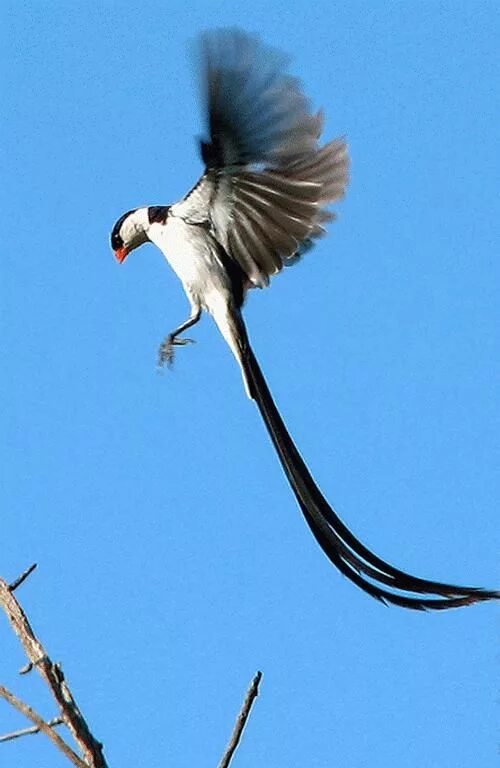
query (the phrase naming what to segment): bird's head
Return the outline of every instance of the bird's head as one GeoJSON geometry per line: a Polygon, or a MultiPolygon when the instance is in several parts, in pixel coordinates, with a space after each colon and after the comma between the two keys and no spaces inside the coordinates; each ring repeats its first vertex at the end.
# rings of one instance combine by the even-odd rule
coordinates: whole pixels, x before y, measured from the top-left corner
{"type": "Polygon", "coordinates": [[[115,224],[112,230],[111,237],[111,246],[118,261],[122,263],[130,252],[148,241],[147,232],[149,225],[148,208],[139,208],[127,212],[120,217],[115,224]]]}

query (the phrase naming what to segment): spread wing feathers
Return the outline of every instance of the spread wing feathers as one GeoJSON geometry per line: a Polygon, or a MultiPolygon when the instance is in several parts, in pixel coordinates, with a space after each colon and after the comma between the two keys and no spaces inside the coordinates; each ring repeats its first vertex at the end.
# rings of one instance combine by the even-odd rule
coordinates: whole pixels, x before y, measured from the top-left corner
{"type": "Polygon", "coordinates": [[[343,142],[334,141],[317,151],[299,159],[285,169],[269,168],[261,170],[243,169],[236,173],[214,178],[214,191],[209,212],[210,221],[217,239],[228,253],[239,262],[252,284],[263,287],[268,284],[269,278],[284,266],[295,261],[295,257],[324,232],[324,224],[334,216],[322,206],[341,197],[347,182],[347,152],[343,142]]]}
{"type": "Polygon", "coordinates": [[[202,95],[206,111],[210,142],[202,142],[202,154],[207,167],[224,167],[262,163],[273,165],[284,165],[316,148],[322,124],[322,115],[312,115],[309,102],[301,90],[300,81],[286,73],[287,57],[253,37],[237,29],[222,29],[208,32],[201,36],[198,50],[199,56],[202,95]]]}
{"type": "Polygon", "coordinates": [[[284,260],[293,254],[304,240],[312,234],[318,212],[318,197],[322,188],[317,183],[303,180],[297,176],[285,177],[274,171],[255,173],[249,171],[240,173],[233,180],[232,221],[225,231],[214,222],[215,231],[222,237],[227,236],[227,251],[238,260],[252,282],[257,285],[267,285],[270,276],[282,269],[284,260]]]}
{"type": "Polygon", "coordinates": [[[472,587],[464,587],[418,578],[392,566],[367,549],[347,528],[321,493],[299,453],[277,409],[257,361],[250,347],[242,320],[240,315],[238,321],[242,364],[251,395],[259,409],[288,480],[311,531],[330,561],[357,586],[373,597],[385,603],[416,610],[439,610],[465,606],[477,602],[500,598],[500,593],[472,587]]]}
{"type": "Polygon", "coordinates": [[[281,54],[237,30],[222,30],[205,34],[201,39],[201,72],[210,141],[201,141],[202,156],[206,166],[206,174],[184,202],[180,214],[203,209],[217,239],[224,248],[242,267],[251,284],[262,287],[268,284],[269,278],[286,264],[290,264],[324,232],[323,225],[334,218],[324,207],[342,196],[348,180],[348,158],[346,144],[339,139],[321,147],[317,144],[323,121],[321,113],[313,115],[308,101],[302,92],[299,81],[284,72],[286,61],[281,54]]]}
{"type": "Polygon", "coordinates": [[[318,202],[323,205],[336,201],[343,196],[348,179],[348,170],[349,164],[347,147],[344,141],[339,138],[330,142],[313,153],[302,157],[289,165],[283,172],[285,176],[292,175],[297,175],[304,181],[312,182],[321,185],[321,195],[318,202]]]}

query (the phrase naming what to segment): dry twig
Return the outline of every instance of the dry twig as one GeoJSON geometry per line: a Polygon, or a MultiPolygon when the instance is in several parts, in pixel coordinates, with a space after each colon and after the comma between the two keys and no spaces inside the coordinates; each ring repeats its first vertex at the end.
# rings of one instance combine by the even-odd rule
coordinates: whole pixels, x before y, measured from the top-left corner
{"type": "MultiPolygon", "coordinates": [[[[21,729],[0,736],[0,743],[16,739],[27,735],[31,735],[39,733],[41,729],[37,724],[33,726],[21,729]]],[[[56,717],[51,720],[46,722],[46,726],[53,727],[59,725],[64,724],[64,720],[60,717],[56,717]]],[[[1,695],[3,695],[5,699],[5,692],[9,692],[2,686],[0,686],[1,695]]],[[[11,693],[10,696],[14,696],[11,693]]]]}
{"type": "MultiPolygon", "coordinates": [[[[37,565],[32,565],[11,584],[0,578],[0,606],[4,611],[12,628],[19,639],[29,660],[27,665],[19,672],[24,675],[35,667],[48,686],[60,710],[60,715],[47,722],[30,707],[20,700],[6,688],[0,685],[0,697],[6,700],[9,704],[33,723],[32,727],[21,729],[0,737],[0,743],[30,734],[43,732],[76,768],[107,768],[107,764],[103,755],[102,744],[94,738],[74,699],[66,682],[60,665],[52,662],[41,643],[36,636],[24,612],[13,593],[35,569],[37,565]],[[53,728],[62,724],[66,725],[81,753],[82,758],[76,754],[53,728]]],[[[259,684],[263,675],[259,670],[253,678],[238,716],[228,745],[219,764],[219,768],[228,768],[239,743],[253,704],[259,692],[259,684]]]]}
{"type": "Polygon", "coordinates": [[[57,745],[72,762],[82,768],[108,768],[102,750],[102,744],[94,738],[68,687],[60,665],[52,662],[41,643],[35,635],[29,622],[14,594],[14,590],[26,579],[36,566],[32,566],[11,584],[0,578],[0,606],[6,614],[12,628],[22,644],[29,661],[28,668],[36,668],[48,686],[59,708],[61,717],[68,728],[84,759],[78,757],[52,728],[30,708],[18,700],[4,688],[0,688],[1,695],[28,718],[57,745]]]}
{"type": "Polygon", "coordinates": [[[30,707],[16,697],[9,691],[4,686],[0,686],[0,696],[6,700],[10,704],[18,711],[34,723],[38,730],[46,734],[48,737],[73,764],[79,768],[88,768],[87,764],[83,762],[57,733],[53,730],[51,726],[47,723],[30,707]]]}
{"type": "Polygon", "coordinates": [[[259,684],[262,678],[262,674],[259,670],[254,677],[247,692],[246,696],[241,709],[238,715],[229,743],[219,764],[219,768],[228,768],[240,740],[254,701],[257,697],[259,692],[259,684]]]}

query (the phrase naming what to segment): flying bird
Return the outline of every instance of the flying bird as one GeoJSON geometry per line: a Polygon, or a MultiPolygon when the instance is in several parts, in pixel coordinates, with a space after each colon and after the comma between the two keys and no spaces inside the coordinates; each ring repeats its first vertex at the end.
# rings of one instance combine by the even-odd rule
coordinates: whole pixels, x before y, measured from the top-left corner
{"type": "Polygon", "coordinates": [[[111,245],[120,264],[131,251],[148,242],[155,243],[180,279],[191,306],[190,316],[168,335],[159,349],[160,364],[173,361],[175,347],[192,341],[181,334],[197,323],[203,311],[210,313],[239,364],[247,396],[257,404],[284,471],[310,529],[330,561],[359,588],[380,601],[412,609],[448,609],[500,597],[499,592],[420,579],[390,565],[363,545],[339,518],[317,486],[283,422],[252,349],[241,312],[248,290],[265,287],[282,268],[296,263],[325,232],[325,225],[335,218],[327,206],[343,197],[348,180],[349,161],[346,144],[341,138],[320,145],[323,121],[321,112],[314,114],[298,80],[287,72],[287,58],[254,37],[235,29],[208,31],[199,39],[198,54],[207,131],[199,146],[205,172],[182,200],[173,204],[141,207],[124,213],[112,228],[111,245]]]}

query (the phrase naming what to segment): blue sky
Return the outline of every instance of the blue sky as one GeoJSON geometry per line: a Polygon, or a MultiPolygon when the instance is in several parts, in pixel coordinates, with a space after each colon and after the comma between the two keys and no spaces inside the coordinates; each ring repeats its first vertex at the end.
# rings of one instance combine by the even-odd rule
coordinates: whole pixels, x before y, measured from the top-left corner
{"type": "MultiPolygon", "coordinates": [[[[498,7],[493,3],[406,3],[256,2],[239,11],[234,3],[3,3],[0,57],[5,77],[0,135],[2,220],[1,315],[3,350],[1,576],[12,579],[34,560],[40,568],[19,593],[37,631],[65,673],[112,766],[216,765],[248,683],[256,669],[264,670],[263,688],[234,766],[377,768],[383,766],[493,767],[497,760],[497,610],[492,604],[438,615],[417,614],[380,606],[340,576],[319,550],[301,517],[253,405],[244,396],[237,367],[209,318],[195,328],[196,345],[179,351],[174,372],[156,373],[156,350],[163,336],[187,314],[182,288],[152,245],[142,248],[118,268],[108,247],[109,230],[120,213],[138,205],[169,203],[184,194],[202,170],[194,138],[203,130],[188,45],[201,29],[237,24],[294,55],[292,69],[326,117],[325,138],[346,135],[352,157],[352,183],[329,235],[302,263],[274,279],[271,289],[251,294],[245,312],[252,341],[282,413],[316,479],[351,529],[380,556],[419,576],[493,587],[498,584],[498,288],[499,284],[498,7]]],[[[15,673],[24,660],[13,636],[2,622],[0,680],[49,718],[55,713],[40,683],[15,673]]],[[[65,766],[49,742],[38,736],[0,746],[0,765],[65,766]]],[[[0,733],[23,723],[0,701],[0,733]]]]}

